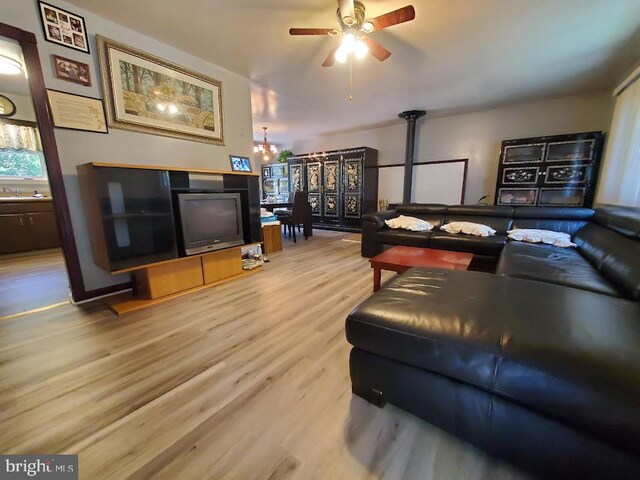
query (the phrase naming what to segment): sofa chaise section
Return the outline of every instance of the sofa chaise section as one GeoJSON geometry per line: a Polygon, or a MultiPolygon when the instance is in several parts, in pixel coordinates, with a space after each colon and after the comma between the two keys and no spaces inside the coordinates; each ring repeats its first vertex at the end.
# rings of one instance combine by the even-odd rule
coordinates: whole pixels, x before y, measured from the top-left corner
{"type": "MultiPolygon", "coordinates": [[[[348,316],[346,324],[347,339],[353,345],[351,371],[353,392],[377,403],[388,401],[408,410],[447,429],[482,447],[504,445],[492,453],[518,463],[505,446],[521,439],[504,437],[505,419],[495,414],[494,407],[499,404],[505,412],[513,408],[515,416],[536,418],[544,424],[549,446],[557,444],[556,434],[568,441],[588,444],[590,450],[573,457],[556,459],[556,464],[545,465],[542,472],[550,478],[555,477],[577,460],[593,469],[595,460],[609,459],[622,472],[640,472],[640,303],[542,282],[483,273],[417,269],[411,269],[364,302],[348,316]],[[420,406],[451,397],[452,401],[440,420],[420,406]],[[398,385],[396,376],[412,376],[411,384],[398,385]],[[422,382],[439,384],[435,390],[423,386],[422,382]],[[464,392],[465,401],[459,405],[459,392],[464,392]],[[385,368],[374,367],[376,361],[385,368]]],[[[541,434],[535,423],[523,425],[518,435],[531,438],[541,434]]],[[[544,442],[539,443],[540,454],[554,456],[554,451],[544,451],[544,442]]]]}

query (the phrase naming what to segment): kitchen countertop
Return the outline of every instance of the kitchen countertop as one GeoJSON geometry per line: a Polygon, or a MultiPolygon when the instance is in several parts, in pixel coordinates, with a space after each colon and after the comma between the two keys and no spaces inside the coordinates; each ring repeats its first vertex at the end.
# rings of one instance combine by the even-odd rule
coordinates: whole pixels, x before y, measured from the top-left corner
{"type": "Polygon", "coordinates": [[[52,201],[52,197],[40,197],[22,196],[16,197],[18,196],[2,197],[0,195],[0,202],[10,203],[19,202],[33,202],[52,201]]]}

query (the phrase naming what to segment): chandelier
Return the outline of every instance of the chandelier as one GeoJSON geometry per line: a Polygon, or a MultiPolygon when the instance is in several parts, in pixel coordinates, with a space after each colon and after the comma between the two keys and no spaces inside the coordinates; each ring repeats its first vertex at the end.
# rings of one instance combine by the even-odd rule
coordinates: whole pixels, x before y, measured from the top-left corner
{"type": "Polygon", "coordinates": [[[254,146],[254,153],[262,153],[264,161],[269,161],[274,155],[278,153],[277,147],[274,145],[269,145],[267,138],[267,127],[262,127],[264,132],[264,139],[262,145],[258,145],[254,146]]]}

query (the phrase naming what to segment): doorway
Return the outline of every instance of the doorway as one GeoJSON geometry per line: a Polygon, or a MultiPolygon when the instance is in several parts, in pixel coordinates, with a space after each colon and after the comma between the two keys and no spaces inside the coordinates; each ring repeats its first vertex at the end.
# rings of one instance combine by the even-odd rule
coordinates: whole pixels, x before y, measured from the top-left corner
{"type": "Polygon", "coordinates": [[[18,41],[0,36],[0,320],[22,315],[28,312],[70,302],[69,281],[52,191],[47,172],[47,156],[44,151],[25,60],[22,47],[18,41]]]}

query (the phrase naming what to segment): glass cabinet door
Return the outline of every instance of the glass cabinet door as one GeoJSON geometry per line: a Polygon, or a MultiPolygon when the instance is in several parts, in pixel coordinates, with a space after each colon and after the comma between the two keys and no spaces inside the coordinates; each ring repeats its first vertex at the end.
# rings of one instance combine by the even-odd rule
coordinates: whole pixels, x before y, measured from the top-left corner
{"type": "Polygon", "coordinates": [[[547,147],[546,157],[543,166],[541,187],[538,201],[538,205],[545,206],[584,206],[586,199],[586,186],[590,182],[594,168],[593,160],[596,138],[577,138],[569,140],[550,142],[547,147]]]}
{"type": "Polygon", "coordinates": [[[321,200],[322,188],[322,164],[320,160],[315,159],[313,160],[309,160],[306,164],[306,173],[307,177],[306,179],[307,189],[309,193],[309,201],[310,203],[312,216],[318,217],[322,216],[322,204],[321,200]]]}
{"type": "Polygon", "coordinates": [[[505,164],[522,163],[537,163],[542,162],[545,154],[545,143],[529,143],[531,144],[519,145],[511,145],[504,148],[503,158],[502,160],[505,164]]]}
{"type": "Polygon", "coordinates": [[[177,258],[176,237],[168,171],[100,167],[96,171],[99,200],[105,234],[107,241],[107,248],[112,270],[119,270],[153,262],[177,258]]]}
{"type": "Polygon", "coordinates": [[[361,156],[357,157],[344,159],[344,186],[343,215],[345,219],[355,219],[359,220],[361,216],[361,201],[363,186],[363,172],[364,158],[361,156]]]}
{"type": "Polygon", "coordinates": [[[498,173],[498,185],[496,193],[496,205],[535,205],[537,201],[539,190],[537,186],[540,177],[541,167],[546,150],[546,144],[542,142],[527,142],[523,144],[519,142],[513,145],[503,145],[500,166],[498,173]]]}
{"type": "Polygon", "coordinates": [[[325,219],[333,222],[337,222],[339,218],[340,192],[340,160],[342,159],[333,154],[324,160],[324,167],[322,183],[322,212],[325,219]]]}
{"type": "Polygon", "coordinates": [[[304,167],[302,161],[295,161],[295,163],[290,163],[288,167],[289,186],[290,192],[294,192],[304,190],[304,167]]]}

